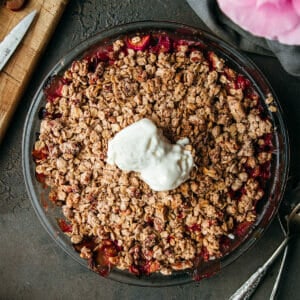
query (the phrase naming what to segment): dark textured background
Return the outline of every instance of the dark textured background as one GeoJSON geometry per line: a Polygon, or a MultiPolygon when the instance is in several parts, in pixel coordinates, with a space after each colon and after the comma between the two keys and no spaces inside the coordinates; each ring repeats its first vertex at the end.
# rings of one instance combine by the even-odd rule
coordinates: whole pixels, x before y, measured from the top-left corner
{"type": "MultiPolygon", "coordinates": [[[[162,288],[147,288],[130,286],[102,278],[79,265],[64,253],[52,240],[40,224],[32,208],[25,189],[21,165],[21,143],[24,120],[35,90],[40,81],[57,59],[80,42],[100,30],[118,24],[134,21],[151,19],[176,21],[203,28],[206,28],[184,0],[92,0],[88,1],[72,0],[68,6],[56,31],[32,78],[31,82],[16,112],[0,148],[0,299],[158,299],[226,299],[266,260],[283,238],[277,219],[273,222],[261,240],[242,257],[211,279],[182,286],[162,288]]],[[[298,153],[300,148],[300,80],[286,74],[276,59],[251,55],[251,57],[263,71],[273,86],[283,106],[291,135],[292,154],[291,177],[293,182],[297,182],[299,163],[298,153]]],[[[279,299],[300,299],[300,287],[298,280],[300,273],[300,243],[293,243],[291,249],[285,274],[280,291],[279,299]]],[[[268,299],[278,268],[278,262],[269,272],[253,299],[268,299]]]]}

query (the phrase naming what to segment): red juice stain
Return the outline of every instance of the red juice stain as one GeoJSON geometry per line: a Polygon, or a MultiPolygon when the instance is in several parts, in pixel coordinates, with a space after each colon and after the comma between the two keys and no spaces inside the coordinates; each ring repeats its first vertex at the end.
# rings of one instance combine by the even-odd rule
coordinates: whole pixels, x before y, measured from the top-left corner
{"type": "Polygon", "coordinates": [[[85,237],[81,242],[77,244],[73,244],[73,246],[77,252],[81,252],[81,250],[84,246],[85,247],[91,250],[92,251],[96,246],[96,242],[95,244],[94,238],[89,237],[85,237]]]}
{"type": "Polygon", "coordinates": [[[167,238],[168,243],[172,242],[171,241],[172,239],[173,241],[174,237],[175,236],[169,235],[167,238]]]}
{"type": "Polygon", "coordinates": [[[251,82],[246,78],[243,75],[239,74],[236,79],[235,84],[235,88],[238,89],[242,89],[243,91],[250,87],[251,86],[251,82]]]}
{"type": "Polygon", "coordinates": [[[152,227],[154,226],[154,222],[152,218],[148,217],[145,223],[149,226],[152,227]]]}
{"type": "Polygon", "coordinates": [[[47,212],[49,208],[48,202],[44,194],[45,193],[40,193],[40,197],[41,203],[45,211],[47,212]]]}
{"type": "Polygon", "coordinates": [[[179,211],[178,215],[177,213],[177,218],[182,219],[184,218],[184,214],[183,211],[179,211]]]}
{"type": "Polygon", "coordinates": [[[192,232],[201,232],[201,225],[196,223],[190,226],[188,226],[188,230],[192,232]]]}
{"type": "Polygon", "coordinates": [[[149,35],[144,35],[146,36],[131,37],[126,39],[126,43],[128,48],[131,49],[138,51],[138,50],[142,51],[146,49],[148,46],[150,42],[151,36],[149,35]]]}
{"type": "Polygon", "coordinates": [[[204,261],[208,261],[210,256],[208,251],[206,247],[204,246],[203,245],[201,252],[201,256],[203,257],[204,261]]]}
{"type": "Polygon", "coordinates": [[[258,146],[258,151],[261,152],[272,152],[274,148],[272,140],[272,134],[265,134],[263,138],[264,142],[263,144],[258,146]]]}
{"type": "Polygon", "coordinates": [[[157,39],[157,37],[153,37],[151,44],[149,48],[150,51],[156,53],[169,53],[172,49],[172,43],[170,38],[166,35],[159,35],[157,39]]]}
{"type": "Polygon", "coordinates": [[[201,253],[195,258],[194,263],[192,276],[195,281],[199,281],[203,279],[208,278],[220,271],[220,262],[214,261],[209,261],[209,255],[206,248],[204,246],[201,253]]]}
{"type": "Polygon", "coordinates": [[[271,176],[271,172],[270,168],[271,170],[270,166],[271,168],[270,162],[267,162],[265,163],[260,166],[261,174],[261,178],[264,180],[266,180],[270,178],[271,176]]]}
{"type": "Polygon", "coordinates": [[[43,90],[45,95],[47,99],[47,101],[53,101],[58,97],[62,96],[62,88],[65,83],[64,79],[57,76],[51,76],[47,81],[44,86],[44,88],[43,90]]]}
{"type": "Polygon", "coordinates": [[[64,219],[58,218],[57,217],[57,221],[58,225],[63,232],[66,233],[71,233],[72,231],[72,225],[67,223],[64,219]]]}
{"type": "Polygon", "coordinates": [[[32,156],[35,161],[42,160],[46,159],[48,156],[49,155],[48,150],[46,147],[44,147],[38,150],[34,149],[32,152],[32,156]]]}
{"type": "Polygon", "coordinates": [[[102,240],[102,245],[95,250],[94,249],[92,257],[89,261],[89,264],[92,270],[93,270],[97,273],[102,276],[107,276],[111,270],[113,266],[113,265],[109,260],[109,258],[118,256],[118,252],[120,251],[120,247],[117,246],[117,244],[110,240],[104,240],[103,242],[102,240]]]}
{"type": "Polygon", "coordinates": [[[244,221],[244,222],[238,224],[235,229],[235,233],[236,233],[238,237],[244,237],[246,235],[253,223],[253,222],[244,221]]]}
{"type": "Polygon", "coordinates": [[[232,241],[228,236],[223,235],[220,239],[220,249],[223,255],[229,252],[231,247],[232,241]]]}
{"type": "Polygon", "coordinates": [[[35,176],[38,182],[43,183],[41,184],[45,184],[46,177],[47,176],[42,173],[37,173],[36,171],[35,176]]]}
{"type": "Polygon", "coordinates": [[[133,264],[129,267],[129,271],[135,275],[138,276],[144,275],[148,275],[152,273],[157,271],[160,267],[160,266],[159,262],[152,260],[145,260],[141,259],[137,264],[133,264]]]}
{"type": "Polygon", "coordinates": [[[207,59],[209,63],[209,67],[211,71],[216,70],[217,66],[216,65],[217,57],[215,53],[211,51],[208,51],[207,54],[207,59]]]}

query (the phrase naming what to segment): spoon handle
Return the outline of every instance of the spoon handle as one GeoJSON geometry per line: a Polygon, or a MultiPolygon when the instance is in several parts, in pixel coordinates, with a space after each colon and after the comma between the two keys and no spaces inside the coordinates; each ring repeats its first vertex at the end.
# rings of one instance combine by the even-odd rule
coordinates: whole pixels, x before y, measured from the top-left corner
{"type": "Polygon", "coordinates": [[[286,246],[285,251],[284,249],[284,254],[283,254],[280,266],[276,279],[275,283],[274,283],[272,291],[270,296],[270,300],[275,300],[277,296],[278,290],[280,283],[281,278],[283,273],[283,269],[284,269],[287,256],[289,246],[286,246]]]}
{"type": "Polygon", "coordinates": [[[250,298],[250,297],[254,292],[264,276],[267,271],[281,252],[284,249],[288,242],[290,237],[288,235],[274,252],[269,259],[265,262],[263,266],[259,267],[255,273],[253,273],[251,277],[228,299],[231,300],[246,300],[250,298]]]}

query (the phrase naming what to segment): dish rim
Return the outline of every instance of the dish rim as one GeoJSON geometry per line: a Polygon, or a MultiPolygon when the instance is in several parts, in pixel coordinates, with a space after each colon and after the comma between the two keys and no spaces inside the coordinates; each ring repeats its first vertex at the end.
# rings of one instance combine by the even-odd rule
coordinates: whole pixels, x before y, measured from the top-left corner
{"type": "MultiPolygon", "coordinates": [[[[251,232],[247,235],[236,249],[218,260],[220,264],[221,271],[253,246],[266,230],[276,214],[282,199],[286,186],[289,172],[290,160],[290,151],[289,138],[287,128],[279,101],[272,87],[259,68],[246,56],[240,53],[231,45],[205,30],[181,23],[165,21],[141,21],[123,24],[102,30],[83,41],[62,56],[50,70],[40,83],[32,100],[25,122],[22,141],[22,165],[26,188],[33,207],[41,223],[48,233],[62,249],[76,261],[82,265],[88,268],[86,260],[80,258],[78,254],[74,249],[70,251],[70,246],[61,237],[65,235],[53,230],[53,226],[46,216],[46,213],[34,188],[35,185],[33,181],[31,152],[33,144],[32,141],[35,132],[32,132],[34,122],[36,122],[38,109],[44,100],[43,88],[47,79],[63,70],[75,59],[84,55],[88,50],[108,39],[115,39],[117,36],[126,35],[130,32],[138,32],[155,30],[168,31],[175,29],[187,30],[191,33],[201,38],[206,38],[217,45],[234,57],[247,64],[240,67],[249,79],[254,83],[255,89],[259,91],[260,96],[266,93],[261,93],[261,89],[269,90],[274,98],[278,112],[271,115],[276,115],[276,120],[282,132],[282,143],[283,148],[276,157],[276,165],[279,165],[279,157],[285,161],[283,168],[280,173],[282,176],[279,194],[276,198],[276,203],[269,215],[262,214],[251,232]]],[[[107,278],[121,282],[141,286],[168,286],[180,284],[189,283],[193,281],[190,271],[183,271],[167,276],[155,274],[138,278],[130,273],[122,271],[114,268],[107,278]]],[[[276,134],[277,138],[277,127],[276,134]]]]}

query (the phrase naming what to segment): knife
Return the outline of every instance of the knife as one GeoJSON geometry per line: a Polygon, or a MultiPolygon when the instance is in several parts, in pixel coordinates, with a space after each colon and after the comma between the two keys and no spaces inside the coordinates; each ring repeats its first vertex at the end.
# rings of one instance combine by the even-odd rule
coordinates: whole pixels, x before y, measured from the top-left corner
{"type": "Polygon", "coordinates": [[[37,12],[38,11],[34,10],[19,22],[4,39],[0,44],[0,71],[1,71],[12,55],[23,38],[28,30],[36,15],[37,12]]]}

